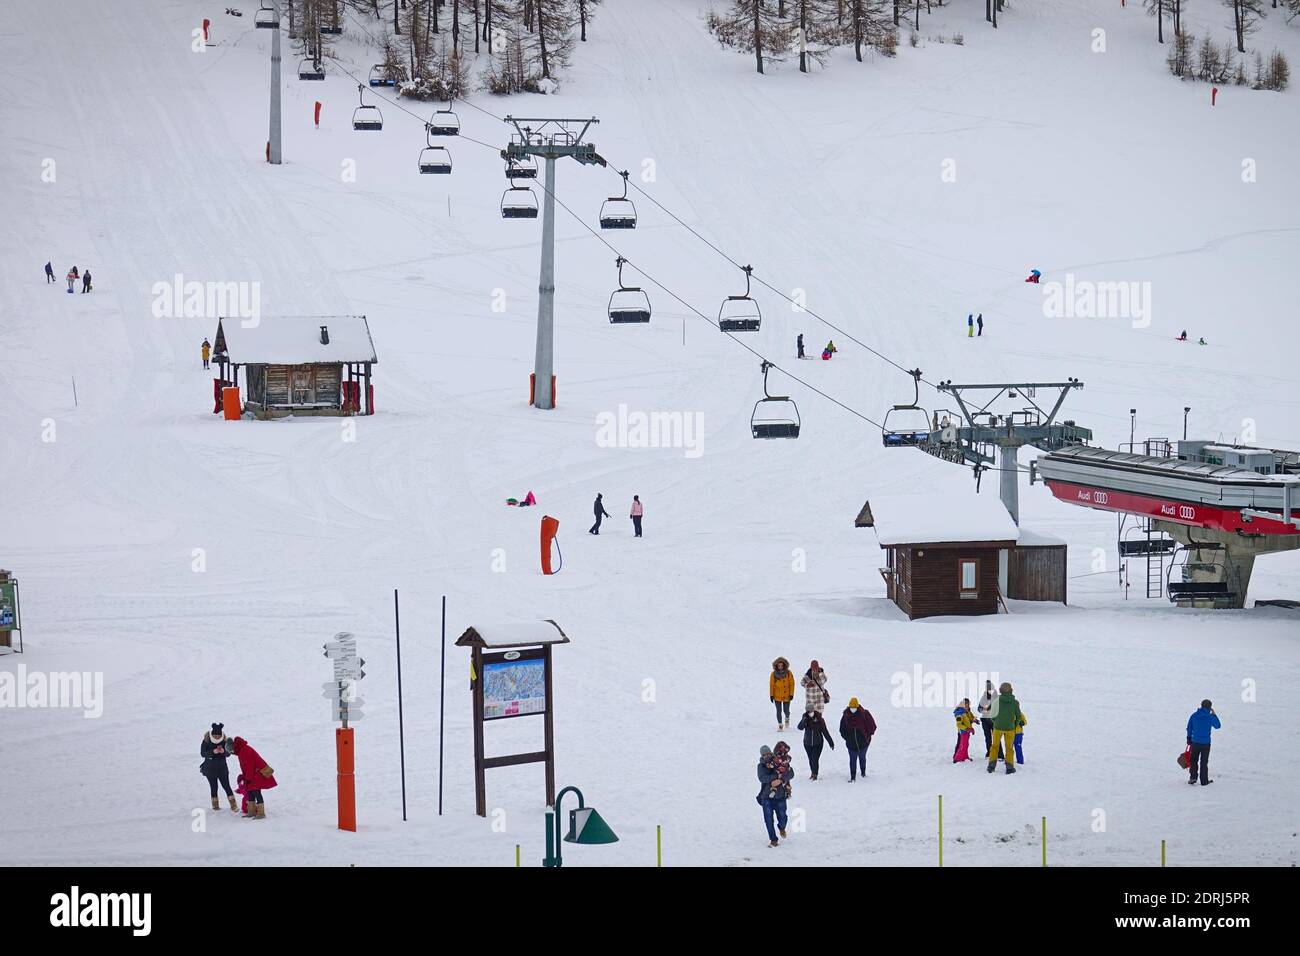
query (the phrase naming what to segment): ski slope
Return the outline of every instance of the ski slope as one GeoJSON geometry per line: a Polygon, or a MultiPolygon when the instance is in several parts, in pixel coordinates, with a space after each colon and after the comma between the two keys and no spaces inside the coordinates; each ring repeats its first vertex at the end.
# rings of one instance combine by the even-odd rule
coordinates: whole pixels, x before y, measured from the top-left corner
{"type": "MultiPolygon", "coordinates": [[[[0,563],[21,579],[27,655],[0,657],[0,670],[103,672],[104,715],[26,708],[0,711],[0,862],[7,864],[509,864],[541,858],[542,771],[534,766],[489,771],[487,821],[474,816],[466,652],[448,648],[444,814],[437,816],[440,597],[446,594],[448,642],[483,618],[555,618],[573,641],[555,652],[558,785],[578,784],[621,842],[567,853],[569,865],[651,865],[661,824],[666,865],[933,864],[935,795],[944,794],[947,865],[1037,865],[1040,817],[1046,816],[1054,865],[1155,865],[1163,837],[1171,864],[1295,865],[1297,771],[1277,747],[1300,672],[1294,611],[1184,611],[1116,588],[1113,520],[1021,485],[1022,523],[1070,542],[1070,607],[1013,602],[1009,616],[907,622],[884,597],[876,540],[852,520],[872,494],[973,495],[970,471],[882,444],[873,425],[774,371],[772,389],[797,399],[805,427],[798,442],[753,442],[747,419],[762,391],[758,357],[702,319],[744,286],[740,270],[637,192],[638,229],[605,235],[654,299],[649,327],[613,327],[604,318],[617,254],[587,228],[627,167],[655,200],[732,259],[890,359],[935,381],[1085,381],[1064,410],[1106,445],[1146,435],[1180,436],[1186,404],[1193,436],[1233,438],[1252,426],[1261,445],[1300,447],[1292,266],[1300,252],[1297,95],[1210,88],[1173,80],[1140,7],[1044,0],[1009,7],[996,32],[968,0],[923,16],[921,45],[859,65],[843,51],[808,77],[787,62],[758,78],[750,57],[719,49],[704,29],[699,0],[608,0],[556,95],[460,102],[452,177],[418,176],[421,122],[384,103],[382,133],[353,133],[354,82],[375,60],[374,21],[350,21],[325,83],[298,83],[285,39],[283,166],[265,164],[269,34],[193,0],[69,0],[29,6],[0,29],[5,149],[0,155],[0,563]],[[227,423],[216,416],[198,348],[217,318],[155,318],[154,284],[185,280],[259,282],[262,316],[366,314],[378,354],[374,417],[227,423]],[[541,224],[500,219],[501,159],[505,114],[598,116],[590,135],[611,169],[559,166],[557,235],[556,410],[529,409],[541,224]],[[952,706],[891,706],[892,675],[923,671],[994,672],[1012,682],[1029,718],[1024,772],[1013,779],[951,764],[952,706]],[[842,750],[824,754],[822,780],[808,782],[798,733],[773,730],[766,679],[775,656],[827,668],[833,718],[856,695],[878,720],[865,783],[844,784],[842,750]],[[357,738],[359,833],[334,829],[334,758],[320,645],[340,629],[356,633],[368,674],[357,738]],[[208,804],[196,747],[211,721],[247,738],[277,770],[266,823],[252,827],[225,811],[194,833],[193,811],[208,804]],[[1027,271],[1152,285],[1152,321],[1046,318],[1027,271]],[[754,801],[757,748],[783,737],[794,746],[800,832],[770,851],[754,801]],[[620,408],[701,415],[702,453],[598,445],[597,418],[620,408]],[[1210,790],[1187,787],[1175,765],[1187,716],[1205,696],[1222,716],[1210,790]],[[401,590],[408,822],[401,817],[392,589],[401,590]],[[540,514],[559,518],[564,571],[545,579],[536,566],[540,514]],[[94,272],[94,294],[66,296],[61,278],[73,262],[94,272]],[[612,515],[600,537],[583,537],[597,491],[612,515]],[[645,538],[633,541],[626,514],[634,493],[645,503],[645,538]],[[193,53],[190,33],[207,15],[218,45],[193,53]],[[502,503],[531,489],[541,508],[523,512],[502,503]],[[985,336],[966,338],[966,313],[983,312],[985,336]],[[1090,51],[1093,29],[1106,29],[1107,53],[1090,51]]],[[[912,393],[905,374],[760,286],[764,328],[743,343],[872,421],[912,393]],[[834,338],[833,362],[794,362],[798,332],[812,355],[834,338]]],[[[1300,554],[1261,559],[1250,597],[1295,597],[1300,554]]],[[[489,725],[489,754],[537,747],[539,721],[489,725]]],[[[1255,43],[1300,57],[1296,28],[1271,15],[1255,43]]],[[[1187,16],[1226,37],[1217,6],[1187,16]]]]}

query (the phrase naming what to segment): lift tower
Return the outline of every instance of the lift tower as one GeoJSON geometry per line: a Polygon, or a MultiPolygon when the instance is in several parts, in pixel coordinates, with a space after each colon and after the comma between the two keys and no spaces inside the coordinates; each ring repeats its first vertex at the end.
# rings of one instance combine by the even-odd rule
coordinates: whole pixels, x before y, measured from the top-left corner
{"type": "Polygon", "coordinates": [[[508,115],[504,120],[516,127],[511,141],[500,154],[507,162],[528,156],[544,158],[545,162],[543,225],[535,363],[532,404],[539,409],[552,409],[554,405],[553,375],[554,371],[553,335],[555,278],[554,273],[555,164],[557,159],[569,157],[585,165],[607,165],[606,160],[596,153],[594,144],[582,142],[588,129],[599,122],[596,118],[580,119],[546,118],[517,118],[508,115]]]}

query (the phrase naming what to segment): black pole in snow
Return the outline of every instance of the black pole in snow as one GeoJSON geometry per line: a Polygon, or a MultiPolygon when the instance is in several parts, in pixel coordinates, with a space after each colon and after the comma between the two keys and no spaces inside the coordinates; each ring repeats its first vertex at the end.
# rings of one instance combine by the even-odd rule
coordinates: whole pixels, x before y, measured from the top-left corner
{"type": "Polygon", "coordinates": [[[445,672],[446,650],[446,595],[442,596],[441,655],[440,700],[439,738],[439,770],[438,793],[438,814],[443,815],[443,749],[445,722],[445,672]]]}
{"type": "Polygon", "coordinates": [[[399,750],[401,770],[401,786],[403,822],[407,819],[405,768],[404,763],[404,732],[400,648],[400,623],[398,591],[394,588],[394,610],[395,620],[399,721],[399,750]]]}

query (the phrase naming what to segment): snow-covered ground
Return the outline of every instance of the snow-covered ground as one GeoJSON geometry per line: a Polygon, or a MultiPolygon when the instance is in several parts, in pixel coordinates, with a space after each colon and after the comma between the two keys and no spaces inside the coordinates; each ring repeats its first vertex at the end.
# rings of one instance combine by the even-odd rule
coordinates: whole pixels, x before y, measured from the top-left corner
{"type": "MultiPolygon", "coordinates": [[[[474,817],[466,651],[448,651],[445,816],[437,817],[439,605],[446,594],[448,642],[485,617],[555,618],[573,641],[555,652],[558,783],[579,785],[622,839],[611,847],[570,849],[570,865],[651,865],[661,824],[666,864],[933,864],[936,795],[945,795],[946,864],[1036,864],[1043,815],[1056,865],[1154,865],[1167,838],[1170,864],[1295,864],[1297,771],[1287,758],[1300,660],[1294,611],[1184,611],[1116,588],[1113,516],[1058,504],[1039,486],[1021,488],[1023,523],[1070,542],[1070,607],[1013,602],[1009,616],[908,622],[883,596],[876,539],[852,520],[871,494],[973,495],[970,473],[912,451],[884,449],[872,426],[774,372],[772,387],[797,399],[805,428],[798,442],[753,442],[746,421],[761,390],[758,359],[660,291],[649,327],[611,327],[602,313],[615,280],[614,253],[563,210],[557,219],[557,410],[543,414],[525,405],[533,353],[540,224],[500,219],[501,161],[486,147],[454,141],[452,177],[418,176],[421,123],[385,104],[382,134],[352,132],[355,84],[334,67],[325,83],[298,83],[286,43],[284,165],[265,164],[269,33],[194,0],[67,0],[30,5],[0,28],[0,129],[0,563],[21,578],[27,655],[0,657],[0,670],[103,672],[103,716],[58,709],[0,709],[0,864],[444,863],[506,865],[541,857],[542,772],[536,765],[488,772],[489,820],[474,817]],[[353,442],[336,419],[227,423],[216,417],[198,346],[216,318],[155,318],[152,288],[175,277],[260,283],[262,314],[367,314],[378,353],[375,416],[356,420],[353,442]],[[846,784],[839,749],[809,783],[797,738],[794,800],[807,829],[769,851],[754,802],[757,747],[777,741],[765,686],[773,657],[827,668],[834,715],[856,695],[878,720],[866,783],[846,784]],[[892,677],[922,671],[993,672],[1012,682],[1029,718],[1024,772],[1012,779],[951,763],[951,706],[891,706],[892,677]],[[334,757],[320,645],[338,630],[354,631],[368,665],[357,737],[360,832],[334,829],[334,757]],[[249,739],[277,770],[267,822],[253,827],[225,811],[194,833],[192,811],[208,802],[196,747],[212,720],[249,739]],[[702,415],[702,453],[598,445],[597,417],[620,408],[702,415]],[[1188,714],[1210,696],[1224,721],[1213,751],[1214,788],[1188,788],[1174,764],[1188,714]],[[401,589],[409,822],[401,822],[392,589],[401,589]],[[546,579],[536,565],[540,514],[559,517],[564,571],[546,579]],[[95,293],[67,298],[61,277],[73,263],[94,271],[95,293]],[[613,516],[601,537],[583,537],[597,491],[613,516]],[[190,31],[207,15],[220,45],[192,53],[190,31]],[[645,502],[645,538],[634,541],[626,515],[633,493],[645,502]],[[504,507],[531,488],[539,510],[504,507]]],[[[1264,445],[1299,447],[1293,266],[1300,254],[1297,94],[1209,88],[1172,79],[1141,6],[1048,0],[1014,5],[993,32],[971,0],[923,16],[921,46],[860,65],[843,53],[810,77],[785,64],[758,78],[748,56],[720,50],[704,30],[700,0],[608,0],[558,95],[458,104],[465,137],[501,145],[508,129],[489,114],[599,116],[590,136],[614,168],[655,169],[649,193],[734,258],[891,359],[936,381],[1084,380],[1065,411],[1109,447],[1129,439],[1129,408],[1138,408],[1138,435],[1180,436],[1187,404],[1192,436],[1233,437],[1253,427],[1264,445]],[[1021,281],[1036,266],[1049,278],[1151,283],[1152,320],[1044,318],[1041,291],[1021,281]],[[984,313],[984,338],[965,337],[969,311],[984,313]],[[1183,328],[1208,347],[1172,341],[1183,328]]],[[[764,329],[744,341],[786,367],[799,331],[812,352],[833,337],[835,361],[798,363],[797,375],[874,420],[912,391],[906,375],[764,290],[764,329]]],[[[744,282],[737,270],[644,199],[638,229],[609,240],[640,268],[707,315],[744,282]]],[[[619,182],[611,170],[561,164],[558,197],[588,224],[619,182]]],[[[1300,553],[1260,560],[1250,597],[1295,597],[1300,553]]],[[[489,754],[535,748],[541,722],[524,718],[488,726],[489,754]]],[[[1272,15],[1254,44],[1300,55],[1300,33],[1272,15]]],[[[376,58],[350,21],[338,64],[356,73],[376,58]]],[[[1188,20],[1228,36],[1220,7],[1193,6],[1188,20]]]]}

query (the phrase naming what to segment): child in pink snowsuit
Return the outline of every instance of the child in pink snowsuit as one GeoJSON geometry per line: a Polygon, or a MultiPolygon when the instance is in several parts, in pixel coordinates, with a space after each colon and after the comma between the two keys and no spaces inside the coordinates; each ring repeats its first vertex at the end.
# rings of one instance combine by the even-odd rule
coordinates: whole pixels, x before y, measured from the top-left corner
{"type": "Polygon", "coordinates": [[[952,713],[956,722],[958,737],[953,756],[953,763],[970,761],[968,750],[975,720],[971,710],[970,700],[966,698],[952,713]]]}

